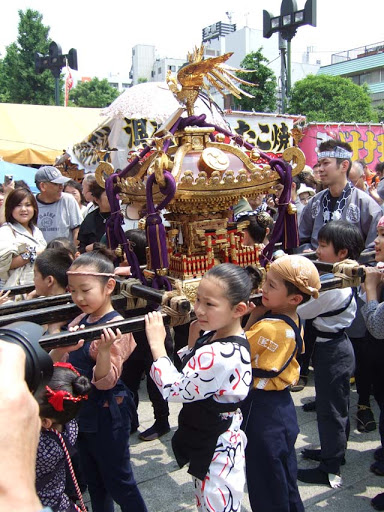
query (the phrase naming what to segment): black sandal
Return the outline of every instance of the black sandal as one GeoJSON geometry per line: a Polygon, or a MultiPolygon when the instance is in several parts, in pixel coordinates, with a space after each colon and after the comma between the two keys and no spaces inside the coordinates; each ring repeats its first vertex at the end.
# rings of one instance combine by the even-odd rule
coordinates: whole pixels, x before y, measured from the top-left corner
{"type": "Polygon", "coordinates": [[[358,408],[356,417],[357,419],[357,430],[360,432],[368,432],[376,430],[376,422],[372,411],[369,406],[363,405],[358,404],[358,408]]]}

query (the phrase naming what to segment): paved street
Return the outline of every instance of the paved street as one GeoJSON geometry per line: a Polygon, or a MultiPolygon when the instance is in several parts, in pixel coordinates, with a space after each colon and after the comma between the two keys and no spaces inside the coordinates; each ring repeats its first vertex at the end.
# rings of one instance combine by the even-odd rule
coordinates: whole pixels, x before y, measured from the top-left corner
{"type": "MultiPolygon", "coordinates": [[[[323,486],[300,484],[300,491],[307,512],[319,512],[325,509],[329,512],[373,512],[369,500],[381,491],[380,486],[384,486],[384,477],[378,477],[369,471],[369,467],[373,460],[373,450],[379,446],[378,431],[361,434],[356,429],[356,393],[354,387],[351,396],[351,434],[346,458],[348,463],[343,468],[344,485],[339,489],[333,489],[323,486]]],[[[177,424],[179,405],[171,404],[171,415],[170,420],[172,431],[158,440],[150,442],[141,442],[136,433],[131,437],[131,450],[136,478],[148,508],[149,512],[168,512],[195,511],[191,480],[185,468],[180,471],[172,455],[171,440],[172,434],[177,424]]],[[[301,460],[300,453],[302,447],[312,445],[317,446],[318,441],[316,419],[316,412],[302,412],[301,405],[315,395],[311,379],[304,391],[292,394],[296,407],[301,431],[297,443],[297,448],[299,467],[315,467],[317,463],[301,460]]],[[[153,422],[152,408],[145,391],[145,381],[141,387],[141,399],[139,408],[140,430],[148,428],[153,422]]],[[[241,512],[252,512],[246,495],[241,512]]],[[[378,409],[374,406],[375,417],[378,421],[378,409]]],[[[116,506],[116,511],[121,510],[116,506]]]]}

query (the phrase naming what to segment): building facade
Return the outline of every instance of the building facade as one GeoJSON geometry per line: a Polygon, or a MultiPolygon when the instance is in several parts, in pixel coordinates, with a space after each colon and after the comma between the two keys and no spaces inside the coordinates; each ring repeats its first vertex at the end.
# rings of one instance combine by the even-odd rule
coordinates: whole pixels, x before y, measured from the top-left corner
{"type": "Polygon", "coordinates": [[[130,77],[132,81],[132,85],[136,85],[142,81],[151,81],[153,66],[156,59],[155,52],[156,51],[155,46],[151,45],[144,45],[140,44],[136,45],[132,48],[132,65],[130,73],[130,77]]]}
{"type": "Polygon", "coordinates": [[[349,78],[355,83],[359,85],[366,83],[369,88],[373,106],[377,106],[384,101],[384,42],[370,45],[349,50],[336,54],[332,55],[332,64],[320,67],[318,74],[324,74],[349,78]]]}
{"type": "Polygon", "coordinates": [[[153,65],[150,81],[160,82],[166,80],[166,76],[169,71],[175,76],[179,69],[186,63],[186,59],[166,58],[161,59],[156,59],[153,65]]]}

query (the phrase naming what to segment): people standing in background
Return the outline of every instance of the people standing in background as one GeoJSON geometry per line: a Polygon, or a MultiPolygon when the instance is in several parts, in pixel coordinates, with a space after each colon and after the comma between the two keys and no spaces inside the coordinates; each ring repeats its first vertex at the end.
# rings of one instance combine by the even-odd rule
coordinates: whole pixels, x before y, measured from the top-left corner
{"type": "Polygon", "coordinates": [[[112,213],[105,189],[99,185],[96,181],[92,181],[89,185],[89,193],[92,194],[93,202],[98,206],[89,213],[86,216],[80,227],[78,236],[79,244],[79,249],[81,253],[93,250],[94,243],[100,242],[106,230],[106,223],[112,213]]]}
{"type": "Polygon", "coordinates": [[[357,160],[363,168],[364,174],[364,181],[367,183],[368,187],[372,184],[372,181],[375,176],[375,172],[370,169],[364,159],[360,159],[358,160],[357,160]]]}
{"type": "Polygon", "coordinates": [[[362,164],[360,160],[358,160],[353,162],[348,176],[349,181],[353,184],[353,186],[360,189],[361,190],[365,191],[369,188],[365,180],[364,166],[362,164]]]}
{"type": "Polygon", "coordinates": [[[85,219],[85,216],[97,207],[93,200],[94,199],[91,192],[90,191],[89,187],[91,183],[95,183],[96,181],[95,174],[91,173],[89,173],[84,176],[82,183],[82,189],[83,195],[87,204],[87,208],[83,215],[85,219]]]}
{"type": "Polygon", "coordinates": [[[364,239],[366,248],[372,248],[376,232],[377,223],[382,214],[382,210],[372,198],[362,191],[352,186],[348,180],[348,175],[352,162],[352,147],[347,143],[333,139],[320,143],[318,155],[320,167],[320,180],[326,188],[309,200],[302,213],[299,228],[299,236],[302,249],[315,249],[318,245],[318,232],[323,225],[332,220],[345,220],[358,226],[364,239]]]}
{"type": "MultiPolygon", "coordinates": [[[[138,408],[139,400],[139,396],[138,392],[143,374],[146,373],[146,384],[149,400],[151,401],[155,421],[151,426],[139,434],[139,439],[146,441],[151,441],[159,438],[166,434],[170,431],[168,402],[163,398],[154,381],[150,376],[150,371],[153,361],[152,355],[145,332],[140,331],[134,334],[137,346],[131,356],[124,362],[121,379],[133,393],[136,409],[138,408]]],[[[130,249],[134,252],[140,265],[146,265],[146,252],[147,240],[145,231],[138,229],[132,229],[125,232],[130,249]]],[[[166,328],[167,332],[165,345],[168,356],[172,357],[173,349],[173,340],[168,325],[166,328]]],[[[131,432],[137,431],[139,424],[139,418],[137,417],[132,420],[132,427],[131,432]]]]}
{"type": "Polygon", "coordinates": [[[307,204],[310,199],[310,198],[314,196],[316,192],[313,188],[309,187],[304,184],[301,184],[301,185],[297,192],[298,197],[303,207],[307,204]]]}
{"type": "Polygon", "coordinates": [[[36,224],[38,216],[38,209],[36,199],[30,190],[18,188],[11,191],[6,198],[5,207],[5,218],[6,222],[0,228],[0,276],[4,287],[14,286],[33,283],[34,275],[33,271],[35,259],[46,247],[46,242],[42,233],[36,224]]]}
{"type": "Polygon", "coordinates": [[[87,204],[88,204],[84,197],[82,189],[82,185],[78,182],[74,180],[69,180],[64,186],[64,192],[68,193],[73,195],[73,196],[76,200],[79,206],[81,212],[83,216],[84,217],[87,210],[87,204]]]}
{"type": "Polygon", "coordinates": [[[79,227],[83,220],[78,204],[73,196],[63,192],[64,185],[71,179],[64,177],[58,169],[52,166],[43,166],[35,173],[35,181],[39,192],[36,197],[39,210],[38,220],[37,224],[43,233],[44,237],[47,242],[55,238],[64,236],[72,241],[77,245],[77,239],[79,227]]]}
{"type": "Polygon", "coordinates": [[[372,180],[371,186],[369,188],[369,193],[372,198],[381,206],[384,212],[384,179],[383,181],[384,175],[384,162],[381,162],[376,165],[375,169],[376,175],[372,180]]]}

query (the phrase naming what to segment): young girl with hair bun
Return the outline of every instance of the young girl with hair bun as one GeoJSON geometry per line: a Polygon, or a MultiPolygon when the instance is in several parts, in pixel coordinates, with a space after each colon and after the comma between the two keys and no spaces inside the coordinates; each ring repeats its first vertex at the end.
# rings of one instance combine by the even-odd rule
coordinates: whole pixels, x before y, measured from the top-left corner
{"type": "MultiPolygon", "coordinates": [[[[86,376],[91,380],[92,388],[88,399],[79,416],[79,432],[78,445],[82,469],[91,499],[93,512],[114,512],[114,500],[121,508],[122,512],[143,512],[147,510],[134,478],[130,461],[129,440],[131,418],[135,411],[132,394],[120,379],[123,363],[130,356],[136,345],[132,333],[122,335],[118,328],[115,333],[111,328],[104,328],[100,339],[86,342],[80,342],[74,346],[51,350],[51,356],[55,361],[66,357],[81,374],[86,376]]],[[[68,272],[68,283],[73,301],[84,312],[68,325],[69,329],[74,330],[118,320],[124,318],[112,307],[111,296],[116,284],[114,266],[111,259],[112,255],[110,251],[101,247],[96,251],[84,253],[74,261],[68,272]]]]}
{"type": "MultiPolygon", "coordinates": [[[[78,433],[78,427],[75,419],[84,401],[87,400],[91,385],[88,378],[81,376],[69,363],[55,363],[53,375],[49,383],[37,397],[39,405],[42,428],[38,447],[36,465],[36,487],[37,493],[43,505],[51,507],[54,512],[69,512],[81,510],[71,501],[65,493],[66,479],[66,470],[69,465],[70,472],[74,475],[68,450],[74,447],[78,433]]],[[[78,497],[84,510],[81,494],[78,488],[76,480],[73,481],[78,491],[78,497]]]]}
{"type": "Polygon", "coordinates": [[[241,325],[242,316],[248,312],[248,302],[251,291],[259,285],[260,277],[253,268],[251,274],[242,268],[229,263],[215,266],[205,274],[199,285],[194,309],[197,319],[190,326],[188,346],[178,352],[183,366],[180,373],[167,356],[164,345],[165,331],[161,312],[148,313],[145,318],[146,332],[154,361],[151,370],[151,376],[166,400],[183,403],[179,418],[179,425],[171,443],[180,468],[189,462],[189,472],[193,477],[197,509],[201,511],[215,511],[240,510],[245,481],[244,462],[245,436],[241,429],[242,416],[239,408],[242,401],[247,396],[252,379],[249,344],[241,325]]]}

